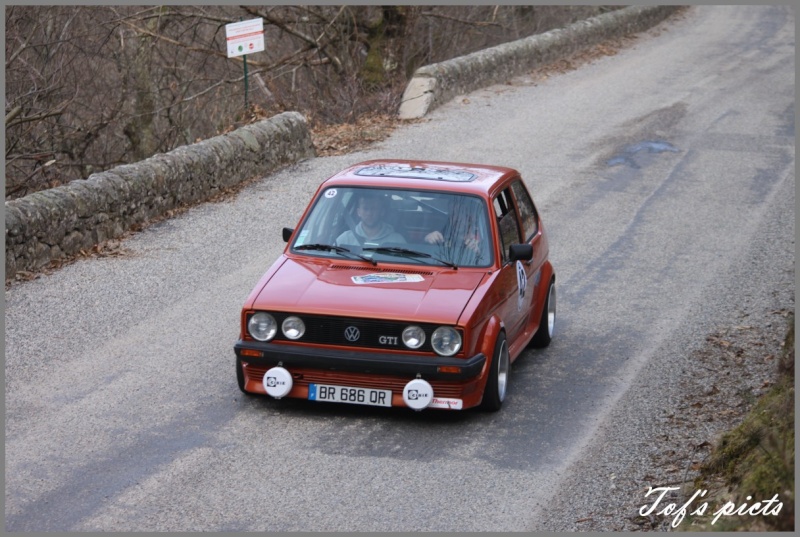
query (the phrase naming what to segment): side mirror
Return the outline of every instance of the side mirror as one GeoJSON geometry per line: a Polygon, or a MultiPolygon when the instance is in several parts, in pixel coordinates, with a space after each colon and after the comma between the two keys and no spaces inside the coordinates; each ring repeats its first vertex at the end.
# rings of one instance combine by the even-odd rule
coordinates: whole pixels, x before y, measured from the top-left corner
{"type": "Polygon", "coordinates": [[[295,229],[283,227],[282,233],[283,241],[288,243],[295,229]]]}
{"type": "Polygon", "coordinates": [[[509,246],[509,258],[512,262],[517,260],[524,261],[530,261],[533,257],[533,246],[528,243],[523,244],[513,244],[509,246]]]}

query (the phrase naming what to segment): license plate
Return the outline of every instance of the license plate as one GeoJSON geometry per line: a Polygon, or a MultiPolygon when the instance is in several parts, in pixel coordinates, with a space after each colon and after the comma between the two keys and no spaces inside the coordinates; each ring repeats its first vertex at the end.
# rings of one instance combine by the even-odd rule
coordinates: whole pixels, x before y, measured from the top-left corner
{"type": "Polygon", "coordinates": [[[316,384],[309,384],[309,388],[308,399],[316,401],[336,402],[345,403],[389,407],[391,406],[392,392],[387,390],[316,384]]]}

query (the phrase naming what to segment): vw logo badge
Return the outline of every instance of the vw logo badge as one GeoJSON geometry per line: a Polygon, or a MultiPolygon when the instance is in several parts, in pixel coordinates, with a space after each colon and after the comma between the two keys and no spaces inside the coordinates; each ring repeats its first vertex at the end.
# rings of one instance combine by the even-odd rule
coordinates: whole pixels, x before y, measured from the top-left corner
{"type": "Polygon", "coordinates": [[[346,339],[350,342],[356,342],[360,337],[360,332],[358,328],[353,326],[346,327],[344,334],[346,339]]]}

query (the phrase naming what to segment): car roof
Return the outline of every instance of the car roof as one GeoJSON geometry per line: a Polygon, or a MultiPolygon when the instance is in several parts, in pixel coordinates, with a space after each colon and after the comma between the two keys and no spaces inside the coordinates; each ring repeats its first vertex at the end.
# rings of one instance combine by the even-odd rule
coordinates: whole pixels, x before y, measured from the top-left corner
{"type": "Polygon", "coordinates": [[[510,177],[520,175],[515,169],[499,166],[451,162],[396,159],[391,160],[381,159],[361,162],[344,169],[325,181],[323,186],[379,186],[383,187],[443,190],[456,192],[475,193],[487,195],[493,191],[495,185],[510,177]]]}

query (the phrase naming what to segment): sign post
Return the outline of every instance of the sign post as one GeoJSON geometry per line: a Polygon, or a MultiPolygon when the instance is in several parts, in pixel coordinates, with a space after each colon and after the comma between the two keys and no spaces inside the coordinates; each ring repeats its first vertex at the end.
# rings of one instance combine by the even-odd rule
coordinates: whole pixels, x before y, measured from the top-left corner
{"type": "Polygon", "coordinates": [[[229,58],[243,56],[244,79],[245,95],[245,108],[248,108],[248,76],[246,59],[248,54],[265,50],[264,40],[263,19],[258,18],[226,25],[226,37],[227,55],[229,58]]]}

